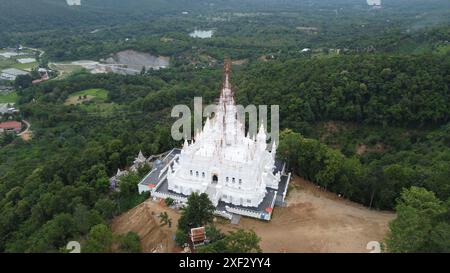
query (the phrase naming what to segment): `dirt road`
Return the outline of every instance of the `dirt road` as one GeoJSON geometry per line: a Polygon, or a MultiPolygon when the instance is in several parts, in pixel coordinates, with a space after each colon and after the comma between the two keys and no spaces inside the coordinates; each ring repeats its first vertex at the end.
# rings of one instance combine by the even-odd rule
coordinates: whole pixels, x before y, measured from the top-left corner
{"type": "Polygon", "coordinates": [[[29,141],[31,138],[31,130],[30,132],[31,125],[28,121],[24,120],[21,121],[24,123],[25,123],[27,127],[26,128],[23,132],[19,133],[18,136],[19,136],[25,141],[29,141]]]}

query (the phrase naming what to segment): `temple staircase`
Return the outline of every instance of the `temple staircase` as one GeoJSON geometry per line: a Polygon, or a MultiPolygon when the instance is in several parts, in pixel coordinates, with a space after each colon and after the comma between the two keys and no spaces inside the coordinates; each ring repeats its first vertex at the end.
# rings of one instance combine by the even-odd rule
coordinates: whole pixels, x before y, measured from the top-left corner
{"type": "Polygon", "coordinates": [[[216,205],[217,207],[219,200],[219,198],[218,193],[216,188],[216,184],[209,184],[206,190],[206,194],[210,197],[209,198],[215,207],[216,205]]]}

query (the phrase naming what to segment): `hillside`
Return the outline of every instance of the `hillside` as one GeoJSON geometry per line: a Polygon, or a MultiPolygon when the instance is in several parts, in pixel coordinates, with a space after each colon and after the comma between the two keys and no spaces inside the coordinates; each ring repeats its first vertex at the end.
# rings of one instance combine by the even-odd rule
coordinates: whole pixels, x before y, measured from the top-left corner
{"type": "MultiPolygon", "coordinates": [[[[370,210],[358,204],[350,202],[333,194],[320,189],[313,184],[295,176],[287,198],[288,206],[283,208],[276,208],[272,220],[268,222],[247,218],[242,218],[237,226],[217,218],[217,225],[224,233],[242,228],[255,231],[261,238],[261,247],[264,253],[332,253],[336,252],[359,253],[368,253],[367,244],[372,241],[382,242],[387,233],[389,221],[395,218],[395,213],[370,210]]],[[[143,252],[181,252],[181,248],[176,248],[173,239],[176,230],[175,226],[170,227],[159,227],[159,220],[158,215],[162,212],[167,212],[174,223],[179,219],[180,212],[169,208],[163,204],[149,200],[112,220],[112,229],[115,234],[124,234],[130,231],[136,232],[140,235],[143,252]]]]}
{"type": "Polygon", "coordinates": [[[113,220],[111,228],[114,234],[120,235],[121,234],[125,234],[131,231],[136,232],[139,236],[143,252],[151,253],[155,252],[162,253],[172,252],[175,245],[172,237],[173,230],[167,227],[160,227],[158,216],[161,211],[165,210],[156,208],[155,205],[151,204],[150,201],[147,201],[117,217],[113,220]]]}
{"type": "MultiPolygon", "coordinates": [[[[146,198],[137,196],[136,183],[144,173],[131,177],[122,185],[120,193],[110,192],[105,181],[120,168],[124,168],[132,163],[140,149],[147,155],[160,153],[180,145],[170,138],[170,108],[177,104],[191,104],[193,96],[203,96],[205,103],[212,102],[217,95],[221,74],[221,68],[199,69],[185,69],[171,68],[146,75],[124,76],[111,74],[93,75],[82,72],[59,81],[50,81],[19,92],[19,104],[24,115],[33,125],[34,139],[26,143],[16,139],[2,145],[0,157],[0,189],[2,218],[0,228],[2,251],[51,251],[60,247],[67,237],[83,235],[83,229],[71,229],[62,231],[61,237],[43,237],[52,227],[64,224],[63,219],[76,217],[85,205],[90,214],[103,216],[93,222],[103,221],[138,204],[146,198]],[[108,89],[107,99],[100,101],[92,100],[85,105],[69,106],[64,104],[71,94],[90,89],[108,89]]],[[[336,135],[337,150],[316,141],[299,141],[300,147],[286,148],[291,152],[302,152],[287,161],[297,173],[350,199],[375,208],[393,209],[402,188],[419,185],[435,192],[443,200],[448,199],[448,152],[448,100],[442,99],[448,97],[448,63],[444,57],[399,57],[389,58],[362,55],[335,59],[311,60],[298,59],[285,62],[272,62],[249,65],[235,70],[233,78],[239,103],[271,104],[280,102],[282,129],[291,128],[310,138],[321,138],[313,128],[319,122],[338,118],[355,123],[354,129],[336,135]],[[357,144],[373,145],[381,141],[388,149],[357,154],[357,144]],[[382,75],[375,72],[391,67],[389,79],[380,84],[382,75]],[[420,100],[421,90],[433,95],[434,100],[420,100]],[[373,101],[389,100],[387,107],[371,106],[373,101]],[[412,94],[403,88],[413,83],[420,88],[412,94]],[[332,180],[319,180],[328,171],[334,171],[332,180]],[[307,160],[297,168],[296,161],[313,155],[314,160],[307,160]],[[366,74],[363,63],[374,68],[374,73],[366,74]],[[367,115],[357,110],[361,106],[370,110],[367,115]],[[428,110],[424,112],[409,109],[410,106],[428,110]],[[388,90],[397,94],[386,98],[388,90]],[[327,88],[333,81],[336,89],[327,88]],[[299,73],[297,67],[305,67],[299,73]],[[369,91],[371,97],[362,94],[369,91]],[[361,87],[364,82],[368,90],[361,87]],[[332,168],[327,164],[337,164],[332,168]]]]}
{"type": "MultiPolygon", "coordinates": [[[[448,252],[450,248],[449,208],[450,188],[450,2],[446,0],[387,0],[382,9],[373,9],[363,0],[247,0],[173,0],[82,0],[82,6],[68,6],[64,0],[2,0],[0,10],[0,46],[3,53],[22,45],[42,50],[34,65],[53,70],[48,81],[32,84],[30,77],[19,77],[17,81],[0,81],[0,89],[15,90],[4,99],[15,101],[19,114],[5,114],[0,120],[25,120],[32,124],[33,137],[26,141],[13,134],[0,134],[0,252],[62,252],[68,241],[77,240],[88,245],[97,231],[123,233],[132,229],[140,235],[146,251],[152,251],[163,237],[165,251],[172,249],[171,230],[159,227],[152,208],[141,205],[149,196],[138,194],[136,184],[150,171],[148,166],[123,177],[116,189],[109,179],[120,170],[129,169],[140,150],[147,157],[165,152],[182,144],[171,137],[172,107],[182,104],[192,108],[194,97],[202,97],[204,105],[216,101],[221,83],[223,59],[229,58],[234,62],[232,80],[238,104],[246,105],[279,105],[281,136],[277,156],[286,162],[289,170],[313,184],[299,184],[307,190],[297,192],[292,206],[281,210],[273,228],[289,227],[288,233],[307,240],[304,248],[289,248],[286,237],[270,234],[252,221],[243,220],[243,227],[255,226],[263,238],[262,247],[275,251],[360,251],[362,242],[371,239],[382,240],[393,213],[380,213],[372,210],[396,211],[398,217],[390,227],[389,240],[395,252],[448,252]],[[118,61],[136,68],[138,75],[94,74],[74,64],[94,64],[118,61]],[[167,68],[158,70],[142,69],[144,57],[155,61],[154,56],[160,56],[167,68]],[[311,229],[318,227],[332,243],[321,242],[318,233],[308,234],[301,224],[311,229]],[[211,37],[191,37],[193,30],[213,33],[211,37]],[[333,230],[347,238],[356,235],[348,245],[333,234],[333,230]],[[323,194],[312,189],[317,186],[331,193],[323,194]],[[370,230],[370,236],[362,233],[363,228],[370,230]],[[326,211],[332,205],[335,216],[326,211]],[[151,226],[151,233],[142,227],[151,226]]],[[[18,64],[6,54],[1,60],[5,68],[18,64]]]]}

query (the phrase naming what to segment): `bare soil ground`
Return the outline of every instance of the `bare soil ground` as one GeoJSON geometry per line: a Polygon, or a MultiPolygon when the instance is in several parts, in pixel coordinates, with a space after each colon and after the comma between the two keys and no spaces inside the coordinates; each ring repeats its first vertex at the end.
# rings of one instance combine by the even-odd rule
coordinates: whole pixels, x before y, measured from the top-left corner
{"type": "Polygon", "coordinates": [[[138,206],[115,218],[112,223],[112,230],[115,235],[125,234],[131,231],[135,232],[139,235],[143,252],[151,253],[156,252],[160,253],[175,252],[179,252],[182,250],[177,248],[173,239],[176,230],[176,226],[179,216],[178,212],[165,206],[164,204],[156,203],[150,200],[148,200],[138,206]],[[163,211],[167,212],[173,223],[170,229],[168,225],[161,227],[158,215],[163,211]]]}
{"type": "Polygon", "coordinates": [[[236,60],[231,63],[234,65],[242,65],[247,63],[248,61],[248,59],[239,59],[241,60],[236,60]]]}
{"type": "Polygon", "coordinates": [[[32,136],[32,132],[31,131],[27,131],[29,132],[26,132],[20,135],[20,137],[23,139],[21,140],[27,141],[31,140],[32,136]]]}
{"type": "Polygon", "coordinates": [[[238,226],[225,225],[223,229],[228,230],[239,228],[252,229],[260,236],[262,240],[260,245],[264,252],[370,252],[366,248],[368,241],[383,241],[388,228],[388,224],[396,215],[391,212],[383,212],[371,210],[358,204],[343,199],[332,193],[324,191],[313,184],[298,177],[291,182],[294,187],[288,194],[287,200],[288,206],[283,208],[275,208],[272,219],[270,223],[248,218],[242,218],[238,226]]]}
{"type": "MultiPolygon", "coordinates": [[[[275,207],[272,220],[268,222],[242,217],[239,225],[233,225],[226,221],[217,221],[218,227],[225,232],[241,228],[254,230],[262,239],[260,245],[264,252],[370,252],[366,248],[367,243],[371,241],[382,241],[388,229],[388,223],[395,217],[395,213],[370,210],[358,204],[343,199],[332,193],[324,191],[313,184],[298,177],[291,181],[293,186],[287,197],[288,206],[283,208],[275,207]]],[[[162,245],[161,252],[178,252],[182,250],[175,247],[173,236],[179,216],[178,212],[167,207],[162,203],[157,203],[150,201],[146,202],[115,219],[113,223],[113,232],[120,234],[133,230],[140,235],[144,251],[153,252],[158,245],[162,245]],[[159,227],[159,221],[157,217],[161,211],[166,211],[172,219],[173,223],[172,228],[164,227],[159,227]]]]}

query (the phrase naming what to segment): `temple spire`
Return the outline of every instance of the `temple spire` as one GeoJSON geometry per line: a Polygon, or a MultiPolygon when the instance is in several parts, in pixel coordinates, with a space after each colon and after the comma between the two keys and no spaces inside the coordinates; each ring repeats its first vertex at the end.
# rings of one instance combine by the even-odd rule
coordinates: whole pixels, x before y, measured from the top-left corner
{"type": "Polygon", "coordinates": [[[265,124],[261,123],[258,134],[264,134],[265,132],[264,125],[265,124]]]}
{"type": "Polygon", "coordinates": [[[142,150],[140,150],[138,155],[138,159],[144,159],[145,161],[145,158],[142,152],[142,150]]]}
{"type": "Polygon", "coordinates": [[[276,157],[276,150],[277,148],[276,143],[277,142],[273,141],[271,151],[272,158],[275,159],[276,157]]]}
{"type": "Polygon", "coordinates": [[[221,99],[224,105],[226,111],[227,104],[234,104],[234,93],[230,82],[231,74],[231,62],[229,59],[225,59],[224,64],[224,72],[221,95],[221,99]]]}
{"type": "Polygon", "coordinates": [[[225,59],[224,64],[224,88],[229,89],[231,89],[230,79],[231,71],[231,61],[229,59],[225,59]]]}
{"type": "Polygon", "coordinates": [[[259,148],[260,146],[262,150],[265,150],[267,146],[266,141],[267,141],[267,137],[265,131],[263,123],[262,122],[259,131],[257,135],[257,141],[259,148]]]}

